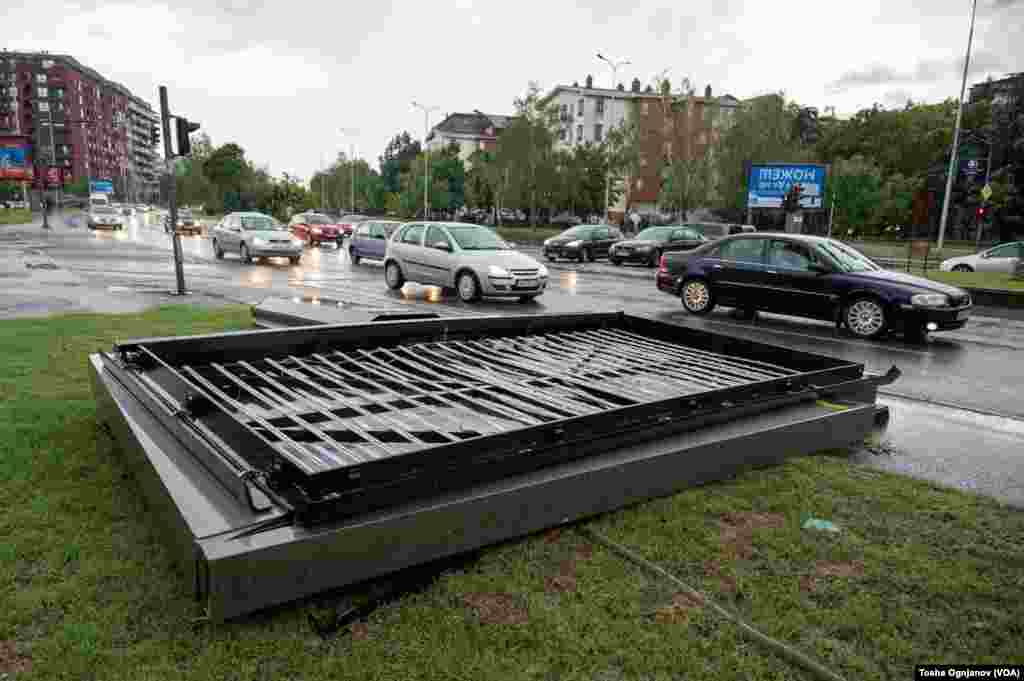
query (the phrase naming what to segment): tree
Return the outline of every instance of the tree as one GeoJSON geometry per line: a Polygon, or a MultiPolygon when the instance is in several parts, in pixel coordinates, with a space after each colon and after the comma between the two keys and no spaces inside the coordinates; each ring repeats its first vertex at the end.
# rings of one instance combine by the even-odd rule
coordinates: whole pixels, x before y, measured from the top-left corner
{"type": "Polygon", "coordinates": [[[894,173],[885,178],[879,193],[879,201],[875,216],[882,226],[887,229],[891,226],[902,227],[913,225],[913,201],[915,193],[923,186],[923,177],[906,177],[899,173],[894,173]]]}
{"type": "Polygon", "coordinates": [[[834,222],[835,226],[861,232],[868,231],[875,225],[876,209],[881,199],[882,173],[878,165],[872,160],[860,155],[847,159],[838,159],[832,166],[831,178],[826,190],[825,205],[833,205],[834,196],[834,222]]]}
{"type": "Polygon", "coordinates": [[[241,192],[250,173],[251,169],[246,160],[244,150],[238,145],[234,143],[227,143],[213,150],[207,158],[202,162],[202,172],[222,193],[235,192],[241,192]]]}
{"type": "Polygon", "coordinates": [[[607,181],[608,205],[615,203],[623,190],[623,185],[627,184],[630,178],[638,174],[640,165],[640,144],[639,129],[634,116],[609,130],[602,143],[608,169],[607,181]]]}
{"type": "MultiPolygon", "coordinates": [[[[11,181],[0,181],[0,201],[11,201],[20,200],[22,195],[21,189],[18,183],[11,181]]],[[[65,189],[67,192],[67,187],[65,189]]]]}

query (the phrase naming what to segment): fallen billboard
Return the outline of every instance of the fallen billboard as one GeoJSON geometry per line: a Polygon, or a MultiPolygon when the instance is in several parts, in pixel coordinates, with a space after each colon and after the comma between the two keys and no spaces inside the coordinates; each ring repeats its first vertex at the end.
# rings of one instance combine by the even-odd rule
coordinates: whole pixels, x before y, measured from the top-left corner
{"type": "Polygon", "coordinates": [[[0,180],[31,180],[33,176],[33,170],[26,160],[28,156],[28,147],[21,144],[0,143],[0,180]]]}
{"type": "Polygon", "coordinates": [[[773,163],[769,164],[751,164],[748,176],[748,208],[781,208],[784,196],[794,184],[800,184],[803,189],[800,205],[806,209],[822,209],[826,182],[827,166],[819,164],[800,164],[773,163]]]}

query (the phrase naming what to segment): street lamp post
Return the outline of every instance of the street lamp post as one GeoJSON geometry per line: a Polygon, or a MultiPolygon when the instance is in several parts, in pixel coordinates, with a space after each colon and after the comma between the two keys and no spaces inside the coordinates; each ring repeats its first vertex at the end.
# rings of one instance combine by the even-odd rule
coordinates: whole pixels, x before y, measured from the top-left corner
{"type": "Polygon", "coordinates": [[[429,148],[427,138],[429,134],[429,114],[439,108],[435,106],[429,107],[413,101],[412,106],[419,109],[424,112],[425,129],[424,140],[425,169],[424,184],[424,220],[428,219],[429,209],[429,148]]]}
{"type": "Polygon", "coordinates": [[[961,91],[959,99],[949,166],[948,171],[937,245],[938,251],[942,250],[956,165],[957,161],[959,140],[963,109],[963,102],[966,86],[974,29],[977,4],[977,0],[973,0],[968,41],[963,72],[961,91]]]}
{"type": "MultiPolygon", "coordinates": [[[[597,58],[607,63],[612,68],[612,82],[609,89],[614,89],[616,86],[618,67],[631,64],[629,60],[623,60],[614,62],[601,54],[597,53],[597,58]]],[[[611,172],[610,168],[606,168],[605,195],[605,201],[606,207],[604,219],[607,223],[610,219],[610,198],[611,172]]],[[[625,216],[622,218],[625,220],[625,216]]]]}
{"type": "MultiPolygon", "coordinates": [[[[355,172],[356,168],[354,154],[354,143],[350,143],[350,152],[349,159],[351,166],[350,172],[351,176],[351,211],[356,212],[357,211],[355,203],[355,172]]],[[[344,136],[349,136],[349,137],[359,134],[358,130],[351,128],[341,128],[340,133],[344,136]]]]}

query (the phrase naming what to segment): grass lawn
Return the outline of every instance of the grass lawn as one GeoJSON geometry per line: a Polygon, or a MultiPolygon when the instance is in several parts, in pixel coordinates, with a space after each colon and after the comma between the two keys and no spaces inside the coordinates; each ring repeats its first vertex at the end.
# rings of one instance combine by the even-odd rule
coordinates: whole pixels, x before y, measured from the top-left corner
{"type": "MultiPolygon", "coordinates": [[[[483,551],[476,560],[445,573],[426,590],[389,604],[335,638],[321,639],[308,620],[363,597],[364,591],[329,595],[221,626],[192,622],[198,611],[107,436],[96,426],[85,355],[126,338],[248,328],[252,322],[248,308],[201,309],[171,306],[137,316],[84,315],[0,322],[0,498],[4,512],[0,518],[0,679],[469,679],[810,679],[781,658],[741,638],[736,629],[664,583],[566,528],[483,551]]],[[[640,552],[743,616],[762,630],[831,666],[848,679],[906,679],[920,661],[1024,662],[1024,514],[962,493],[852,465],[841,454],[804,459],[602,517],[587,526],[640,552]],[[800,529],[806,513],[840,526],[839,534],[800,529]]]]}
{"type": "Polygon", "coordinates": [[[1024,279],[1014,279],[1011,274],[993,273],[967,273],[930,271],[927,274],[928,278],[957,286],[973,288],[983,288],[1024,292],[1024,279]]]}
{"type": "Polygon", "coordinates": [[[502,237],[513,242],[528,243],[540,243],[546,239],[561,233],[565,229],[560,227],[549,225],[538,225],[536,228],[528,225],[505,225],[494,228],[502,237]]]}
{"type": "Polygon", "coordinates": [[[32,223],[32,214],[30,210],[26,209],[4,209],[0,211],[0,225],[14,225],[32,223]]]}

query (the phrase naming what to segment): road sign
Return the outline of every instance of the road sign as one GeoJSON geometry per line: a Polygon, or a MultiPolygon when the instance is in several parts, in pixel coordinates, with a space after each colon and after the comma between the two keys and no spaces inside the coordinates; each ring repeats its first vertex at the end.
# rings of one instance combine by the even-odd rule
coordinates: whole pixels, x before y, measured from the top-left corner
{"type": "Polygon", "coordinates": [[[98,180],[90,183],[90,193],[113,193],[113,183],[109,180],[98,180]]]}
{"type": "Polygon", "coordinates": [[[990,185],[986,184],[981,190],[981,195],[984,201],[988,201],[993,193],[990,185]]]}

